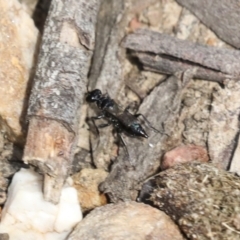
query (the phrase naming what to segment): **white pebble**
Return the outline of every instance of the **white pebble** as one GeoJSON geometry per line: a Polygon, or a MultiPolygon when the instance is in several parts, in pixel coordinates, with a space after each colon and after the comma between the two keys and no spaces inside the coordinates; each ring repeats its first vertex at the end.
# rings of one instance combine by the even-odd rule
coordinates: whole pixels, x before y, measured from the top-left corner
{"type": "Polygon", "coordinates": [[[12,182],[8,190],[8,197],[1,216],[0,233],[8,233],[11,240],[64,240],[74,227],[82,218],[82,214],[78,199],[76,190],[72,187],[67,186],[63,188],[59,204],[55,205],[44,200],[42,190],[43,177],[34,171],[27,169],[22,169],[14,175],[12,182]]]}

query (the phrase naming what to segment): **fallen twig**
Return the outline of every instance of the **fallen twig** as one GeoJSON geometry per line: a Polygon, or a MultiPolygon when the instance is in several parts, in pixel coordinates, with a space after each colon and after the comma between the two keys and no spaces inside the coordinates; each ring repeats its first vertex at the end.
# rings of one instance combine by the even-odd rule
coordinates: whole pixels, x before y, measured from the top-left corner
{"type": "Polygon", "coordinates": [[[59,195],[68,173],[73,157],[73,149],[76,142],[76,136],[78,124],[79,108],[82,103],[86,88],[87,76],[94,46],[95,30],[95,24],[100,1],[94,0],[87,1],[83,0],[53,0],[51,4],[49,14],[45,24],[44,32],[34,84],[31,94],[28,111],[29,124],[29,128],[26,145],[23,158],[25,162],[37,166],[44,175],[44,196],[46,200],[56,203],[59,201],[59,195]]]}
{"type": "Polygon", "coordinates": [[[134,51],[133,55],[137,57],[140,62],[142,63],[144,68],[150,70],[169,74],[173,74],[178,71],[186,71],[187,69],[196,68],[196,71],[193,77],[220,82],[227,78],[236,79],[240,76],[240,65],[239,61],[240,55],[239,51],[230,49],[225,49],[207,46],[205,46],[187,41],[178,39],[171,36],[148,30],[144,29],[140,29],[133,33],[128,35],[123,41],[122,46],[134,51]]]}

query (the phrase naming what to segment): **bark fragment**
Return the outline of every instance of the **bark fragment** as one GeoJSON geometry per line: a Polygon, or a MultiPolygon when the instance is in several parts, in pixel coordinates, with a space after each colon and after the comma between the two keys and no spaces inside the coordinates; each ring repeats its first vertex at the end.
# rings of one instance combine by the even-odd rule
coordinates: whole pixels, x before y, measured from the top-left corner
{"type": "Polygon", "coordinates": [[[196,78],[207,79],[221,82],[227,78],[231,78],[236,79],[240,74],[240,66],[239,61],[240,53],[236,50],[216,48],[202,45],[174,38],[174,37],[148,30],[141,29],[127,36],[121,45],[136,52],[135,54],[146,69],[171,74],[177,71],[184,71],[187,69],[195,68],[197,69],[193,77],[196,78]]]}
{"type": "Polygon", "coordinates": [[[130,159],[126,158],[125,152],[120,152],[119,157],[114,163],[110,173],[106,180],[101,186],[102,191],[109,194],[111,201],[115,202],[121,200],[135,200],[137,197],[139,185],[143,181],[149,176],[155,173],[160,166],[160,158],[163,153],[164,145],[167,139],[167,134],[170,135],[174,134],[171,130],[173,125],[176,124],[176,117],[180,107],[181,97],[191,77],[183,77],[182,82],[179,77],[172,76],[155,88],[147,98],[143,102],[139,110],[151,123],[156,128],[163,132],[162,134],[156,133],[152,131],[147,131],[150,136],[147,140],[141,141],[142,140],[124,136],[128,149],[130,155],[130,159]]]}
{"type": "Polygon", "coordinates": [[[68,131],[62,124],[57,121],[45,118],[41,119],[34,117],[32,117],[30,122],[28,135],[25,150],[24,161],[36,166],[37,166],[41,173],[44,174],[44,179],[43,190],[45,195],[45,199],[52,202],[57,203],[59,195],[55,193],[60,192],[70,169],[72,156],[71,155],[72,146],[75,137],[73,133],[68,131]]]}
{"type": "Polygon", "coordinates": [[[153,55],[146,53],[138,52],[133,54],[133,56],[137,57],[137,58],[143,66],[144,71],[145,70],[162,73],[170,75],[173,74],[178,71],[185,71],[192,68],[196,67],[196,73],[193,77],[196,79],[203,79],[213,81],[222,82],[227,78],[231,77],[232,76],[215,71],[200,66],[196,66],[194,63],[190,64],[184,61],[181,61],[178,59],[175,60],[165,56],[157,55],[153,55]]]}
{"type": "Polygon", "coordinates": [[[88,1],[80,0],[52,0],[48,17],[45,24],[44,32],[34,84],[30,98],[28,110],[28,116],[30,120],[28,137],[24,155],[24,161],[40,168],[45,176],[44,181],[44,197],[48,200],[57,203],[59,198],[60,190],[67,176],[68,172],[73,156],[73,149],[76,142],[76,134],[77,132],[79,111],[86,89],[87,76],[94,46],[95,32],[95,24],[100,1],[94,0],[88,1]]]}

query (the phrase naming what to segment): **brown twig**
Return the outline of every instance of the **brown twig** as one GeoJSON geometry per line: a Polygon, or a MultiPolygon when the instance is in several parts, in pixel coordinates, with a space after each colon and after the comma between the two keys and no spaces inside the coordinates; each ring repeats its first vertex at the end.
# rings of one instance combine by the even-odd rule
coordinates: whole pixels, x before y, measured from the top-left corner
{"type": "Polygon", "coordinates": [[[178,71],[185,71],[188,69],[196,68],[196,71],[193,77],[220,82],[227,78],[236,79],[240,76],[240,65],[239,61],[240,55],[239,51],[228,49],[222,49],[214,47],[206,46],[175,38],[171,36],[145,29],[141,29],[127,36],[123,41],[122,46],[131,50],[134,51],[134,54],[146,69],[164,73],[173,74],[178,71]]]}
{"type": "Polygon", "coordinates": [[[28,111],[29,125],[29,129],[24,154],[24,161],[37,166],[44,175],[44,195],[45,199],[54,203],[58,202],[61,188],[64,183],[69,171],[73,156],[73,152],[76,141],[77,126],[78,126],[79,107],[81,106],[86,89],[87,76],[94,47],[95,29],[95,24],[100,1],[94,0],[87,1],[83,0],[53,0],[51,3],[49,14],[45,24],[44,32],[34,84],[31,94],[28,111]]]}

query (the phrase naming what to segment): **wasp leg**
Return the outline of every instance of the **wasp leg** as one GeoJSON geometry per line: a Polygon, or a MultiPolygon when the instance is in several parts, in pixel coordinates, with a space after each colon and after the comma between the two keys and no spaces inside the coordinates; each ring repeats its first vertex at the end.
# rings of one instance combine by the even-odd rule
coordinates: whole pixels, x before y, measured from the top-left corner
{"type": "Polygon", "coordinates": [[[105,124],[100,124],[98,127],[95,122],[95,121],[101,119],[105,117],[105,115],[103,114],[98,116],[92,117],[90,118],[96,130],[98,136],[98,140],[97,143],[94,148],[96,149],[94,149],[95,151],[98,147],[100,143],[100,140],[99,135],[100,137],[99,128],[101,128],[106,127],[110,125],[109,123],[105,124]]]}
{"type": "Polygon", "coordinates": [[[130,157],[129,153],[127,147],[127,146],[121,134],[119,133],[121,132],[117,132],[117,134],[119,138],[123,145],[125,151],[128,157],[129,159],[130,157]]]}
{"type": "Polygon", "coordinates": [[[151,124],[143,114],[138,114],[134,115],[136,118],[140,117],[141,115],[147,124],[148,126],[149,127],[155,131],[155,132],[163,134],[168,136],[168,137],[170,136],[166,133],[158,130],[151,125],[151,124]]]}
{"type": "Polygon", "coordinates": [[[96,127],[100,128],[104,128],[107,127],[111,125],[111,123],[107,123],[105,124],[101,124],[96,127]]]}
{"type": "Polygon", "coordinates": [[[143,114],[135,114],[137,115],[133,115],[137,118],[141,116],[147,124],[149,128],[153,129],[154,131],[158,133],[162,133],[163,135],[163,133],[152,126],[151,124],[143,114]]]}
{"type": "Polygon", "coordinates": [[[98,120],[103,118],[106,116],[103,114],[95,117],[91,117],[91,120],[96,130],[97,134],[98,136],[99,134],[99,130],[95,122],[95,120],[98,120]]]}

